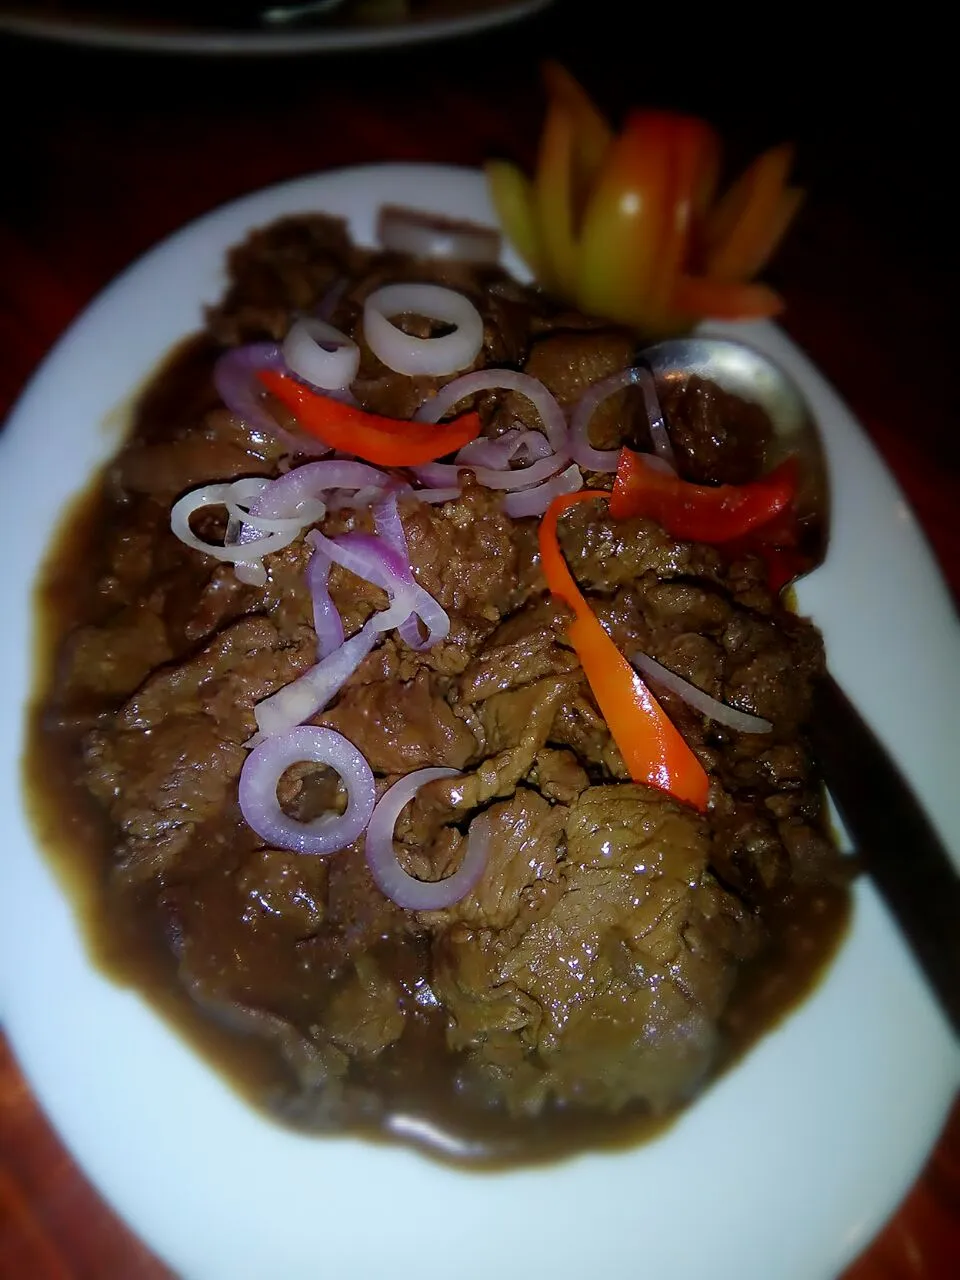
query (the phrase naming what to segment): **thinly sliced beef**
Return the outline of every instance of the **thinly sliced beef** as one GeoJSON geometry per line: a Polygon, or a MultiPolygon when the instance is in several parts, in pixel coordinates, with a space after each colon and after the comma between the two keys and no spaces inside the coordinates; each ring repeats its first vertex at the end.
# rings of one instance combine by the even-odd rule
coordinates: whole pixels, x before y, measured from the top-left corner
{"type": "Polygon", "coordinates": [[[548,1102],[592,1104],[614,1109],[639,1101],[659,1113],[691,1094],[707,1074],[717,1048],[715,1023],[732,987],[737,961],[753,953],[759,940],[754,923],[733,896],[721,889],[708,870],[710,845],[708,825],[685,807],[638,786],[607,786],[586,789],[569,809],[551,807],[533,793],[517,792],[513,800],[491,810],[491,862],[479,889],[444,918],[445,930],[435,938],[436,988],[448,1012],[448,1039],[452,1047],[468,1051],[467,1086],[504,1099],[514,1113],[535,1113],[548,1102]]]}
{"type": "Polygon", "coordinates": [[[72,693],[89,692],[108,696],[127,695],[139,685],[153,669],[169,661],[172,656],[163,619],[150,607],[131,607],[118,611],[107,625],[82,627],[75,632],[65,656],[67,669],[66,680],[72,693]]]}
{"type": "Polygon", "coordinates": [[[150,495],[165,500],[167,506],[184,492],[202,484],[226,482],[245,476],[262,476],[271,474],[285,450],[276,438],[270,439],[252,431],[236,417],[220,409],[208,413],[200,430],[193,424],[185,424],[180,434],[172,440],[142,442],[126,450],[112,471],[111,482],[129,493],[150,495]]]}
{"type": "Polygon", "coordinates": [[[606,510],[606,502],[597,501],[577,503],[560,523],[559,534],[562,550],[573,574],[584,589],[610,595],[617,587],[633,585],[647,574],[660,580],[697,579],[711,583],[720,582],[722,574],[722,559],[715,549],[704,545],[674,540],[654,521],[637,518],[614,520],[606,510]]]}
{"type": "Polygon", "coordinates": [[[496,798],[510,795],[528,774],[550,734],[558,712],[575,687],[568,677],[548,677],[534,684],[493,696],[482,703],[475,721],[475,733],[484,757],[478,766],[453,779],[432,781],[423,787],[396,824],[398,837],[408,849],[430,849],[445,824],[459,822],[496,798]]]}
{"type": "Polygon", "coordinates": [[[673,444],[688,478],[699,483],[742,484],[755,478],[763,469],[765,449],[771,437],[770,422],[762,408],[741,400],[702,378],[695,376],[680,383],[668,384],[662,389],[661,405],[673,444]]]}
{"type": "Polygon", "coordinates": [[[236,782],[245,757],[243,743],[255,732],[254,703],[288,682],[303,657],[296,647],[279,648],[277,630],[265,619],[252,618],[237,623],[220,634],[195,657],[173,667],[159,669],[128,702],[110,727],[91,732],[85,750],[85,782],[106,807],[121,834],[116,853],[127,872],[138,877],[154,876],[168,869],[189,842],[199,825],[236,806],[236,782]]]}
{"type": "Polygon", "coordinates": [[[466,703],[477,703],[506,690],[530,683],[548,675],[567,674],[578,669],[579,664],[575,654],[562,642],[569,613],[564,606],[544,598],[533,602],[500,625],[464,672],[459,684],[459,698],[466,703]]]}
{"type": "Polygon", "coordinates": [[[500,496],[491,490],[467,484],[460,500],[437,508],[421,503],[405,505],[403,522],[417,580],[445,608],[468,618],[477,617],[495,622],[522,603],[522,586],[518,576],[519,556],[513,521],[502,513],[500,496]]]}
{"type": "Polygon", "coordinates": [[[428,671],[421,669],[410,683],[381,682],[354,686],[346,690],[334,709],[323,716],[322,722],[344,734],[363,754],[374,769],[385,774],[402,774],[430,766],[443,766],[462,769],[476,750],[477,742],[462,720],[457,717],[441,694],[433,688],[433,679],[428,671]]]}
{"type": "Polygon", "coordinates": [[[208,326],[212,334],[227,346],[265,338],[281,339],[288,331],[292,313],[309,310],[320,302],[329,289],[364,260],[351,245],[344,221],[319,214],[282,219],[256,232],[230,252],[228,263],[230,285],[222,302],[208,311],[208,326]]]}

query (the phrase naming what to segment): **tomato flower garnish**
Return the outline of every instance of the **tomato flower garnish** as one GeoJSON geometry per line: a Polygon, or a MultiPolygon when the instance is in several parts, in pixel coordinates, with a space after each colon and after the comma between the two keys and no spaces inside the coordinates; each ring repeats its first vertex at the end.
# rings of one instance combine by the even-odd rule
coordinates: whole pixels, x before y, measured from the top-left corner
{"type": "Polygon", "coordinates": [[[544,69],[548,104],[533,180],[508,161],[488,161],[486,172],[493,203],[506,236],[544,288],[581,309],[630,326],[647,337],[685,331],[702,318],[753,319],[771,316],[782,309],[782,299],[768,286],[752,281],[772,256],[797,212],[803,193],[788,185],[793,149],[783,144],[762,153],[718,199],[722,144],[715,130],[703,120],[660,110],[632,110],[616,134],[580,86],[561,66],[549,62],[544,69]]]}

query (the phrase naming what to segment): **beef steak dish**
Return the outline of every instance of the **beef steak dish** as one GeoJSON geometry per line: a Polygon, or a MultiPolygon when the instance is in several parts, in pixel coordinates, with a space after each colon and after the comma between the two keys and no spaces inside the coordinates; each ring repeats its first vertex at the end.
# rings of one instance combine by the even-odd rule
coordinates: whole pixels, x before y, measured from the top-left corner
{"type": "MultiPolygon", "coordinates": [[[[469,300],[483,322],[472,370],[509,369],[533,376],[568,414],[588,389],[636,364],[641,354],[631,333],[565,309],[491,265],[422,260],[354,247],[338,220],[307,214],[262,228],[231,252],[225,297],[141,393],[127,440],[63,527],[42,581],[42,668],[29,752],[30,799],[40,832],[83,906],[93,952],[109,972],[145,991],[257,1104],[285,1122],[320,1132],[350,1131],[415,1142],[440,1155],[479,1162],[525,1161],[638,1138],[670,1118],[811,987],[843,932],[849,874],[826,825],[822,787],[804,735],[813,686],[824,666],[820,634],[771,589],[763,556],[740,545],[682,540],[648,516],[613,517],[604,496],[613,476],[581,467],[570,485],[598,492],[568,505],[556,520],[560,550],[581,594],[622,655],[641,653],[764,729],[746,732],[714,718],[651,676],[647,683],[707,779],[706,805],[692,805],[632,774],[571,640],[572,607],[547,586],[536,513],[513,515],[503,490],[481,482],[483,468],[460,466],[454,497],[419,499],[431,478],[411,466],[387,467],[414,583],[447,622],[432,644],[429,622],[369,632],[393,597],[382,582],[328,562],[326,590],[345,639],[376,634],[339,686],[306,719],[358,753],[372,774],[371,803],[417,770],[444,770],[414,789],[392,828],[400,879],[437,887],[477,849],[483,865],[456,901],[412,908],[383,890],[369,859],[370,829],[329,854],[303,852],[257,833],[240,803],[240,777],[265,738],[258,709],[317,665],[320,630],[309,581],[314,534],[360,551],[377,541],[376,502],[359,484],[324,495],[324,512],[262,560],[262,578],[186,543],[170,529],[173,505],[200,486],[289,477],[315,460],[289,408],[261,393],[280,429],[272,434],[222,403],[214,373],[225,351],[284,341],[297,317],[320,314],[360,349],[349,407],[408,421],[453,375],[398,372],[374,353],[364,321],[366,298],[396,281],[437,285],[469,300]]],[[[763,471],[768,427],[761,413],[703,383],[662,403],[680,476],[697,484],[748,484],[763,471]]],[[[325,832],[355,803],[336,767],[307,757],[281,770],[274,800],[289,828],[325,832]]],[[[652,436],[640,388],[627,383],[600,403],[588,427],[591,449],[651,451],[652,436]]],[[[537,407],[518,390],[494,386],[467,395],[455,410],[478,413],[483,446],[543,429],[537,407]]],[[[237,520],[211,504],[192,516],[191,531],[206,544],[238,546],[237,520]]],[[[450,327],[410,312],[398,330],[428,343],[450,327]]],[[[531,434],[529,459],[546,456],[531,434]]]]}

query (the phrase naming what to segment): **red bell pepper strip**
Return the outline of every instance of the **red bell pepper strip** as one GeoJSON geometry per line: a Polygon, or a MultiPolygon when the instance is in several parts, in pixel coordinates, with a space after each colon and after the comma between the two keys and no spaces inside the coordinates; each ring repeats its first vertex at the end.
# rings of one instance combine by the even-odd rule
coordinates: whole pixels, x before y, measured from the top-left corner
{"type": "Polygon", "coordinates": [[[789,506],[796,494],[798,474],[797,459],[789,458],[768,474],[748,484],[709,486],[696,485],[653,467],[645,456],[624,447],[620,454],[618,469],[610,502],[610,512],[616,518],[643,516],[655,520],[674,537],[713,544],[733,540],[768,522],[789,506]]]}
{"type": "Polygon", "coordinates": [[[644,455],[625,448],[621,450],[611,497],[611,515],[620,520],[627,516],[647,516],[677,538],[684,538],[697,543],[727,543],[772,520],[788,507],[796,495],[797,473],[796,458],[788,458],[772,471],[749,484],[699,485],[659,470],[644,455]]]}
{"type": "Polygon", "coordinates": [[[373,414],[313,390],[290,376],[273,370],[260,370],[257,375],[265,388],[288,408],[304,431],[334,448],[382,466],[411,466],[430,462],[456,451],[480,435],[481,423],[477,413],[467,413],[451,421],[434,424],[420,423],[373,414]]]}
{"type": "Polygon", "coordinates": [[[709,780],[699,760],[637,674],[607,634],[580,591],[564,559],[557,536],[558,517],[576,502],[609,495],[604,491],[586,490],[554,498],[538,526],[542,569],[551,592],[570,606],[575,615],[567,631],[605,720],[635,781],[659,788],[703,811],[708,803],[709,780]]]}
{"type": "Polygon", "coordinates": [[[735,557],[750,554],[759,555],[766,565],[768,589],[775,595],[796,578],[812,569],[816,562],[816,556],[801,546],[800,529],[796,512],[791,505],[767,522],[753,529],[742,537],[724,544],[725,554],[735,557]]]}

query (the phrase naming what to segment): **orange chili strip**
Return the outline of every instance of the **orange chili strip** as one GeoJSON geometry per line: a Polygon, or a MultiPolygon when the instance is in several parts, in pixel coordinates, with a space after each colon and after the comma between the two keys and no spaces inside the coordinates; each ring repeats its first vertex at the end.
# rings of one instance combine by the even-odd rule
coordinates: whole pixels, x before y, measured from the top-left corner
{"type": "Polygon", "coordinates": [[[747,279],[761,268],[784,233],[800,202],[799,192],[793,194],[788,205],[784,204],[787,177],[793,160],[793,146],[785,144],[770,149],[755,159],[723,196],[705,230],[706,252],[706,274],[714,279],[731,282],[747,279]]]}
{"type": "Polygon", "coordinates": [[[805,198],[805,191],[795,187],[787,187],[780,196],[777,208],[767,226],[765,233],[759,235],[753,245],[752,255],[745,255],[742,264],[745,273],[744,278],[748,279],[757,274],[768,264],[797,214],[805,198]]]}
{"type": "Polygon", "coordinates": [[[382,466],[413,466],[433,461],[457,450],[480,435],[481,423],[477,413],[467,413],[451,421],[434,424],[415,422],[372,414],[311,389],[292,377],[273,370],[260,370],[257,376],[268,391],[288,408],[304,431],[334,448],[382,466]]]}
{"type": "Polygon", "coordinates": [[[680,275],[675,282],[672,297],[672,308],[681,315],[691,317],[710,316],[717,319],[741,320],[767,318],[777,314],[783,309],[783,301],[777,293],[766,285],[755,283],[730,283],[709,278],[680,275]]]}
{"type": "Polygon", "coordinates": [[[571,114],[561,101],[553,101],[549,107],[541,138],[534,193],[538,229],[543,249],[543,261],[549,264],[549,285],[568,295],[576,288],[577,249],[574,236],[572,195],[574,128],[571,114]]]}
{"type": "Polygon", "coordinates": [[[553,499],[539,525],[539,544],[543,571],[550,591],[571,606],[576,616],[567,631],[600,709],[619,748],[632,778],[667,792],[702,811],[706,808],[710,782],[699,760],[639,677],[607,634],[580,591],[564,559],[557,536],[558,517],[576,502],[609,495],[604,491],[585,490],[553,499]]]}
{"type": "Polygon", "coordinates": [[[609,510],[616,519],[639,515],[655,520],[673,536],[709,544],[723,543],[740,537],[770,521],[788,508],[797,490],[797,463],[795,458],[788,458],[771,472],[757,480],[743,485],[696,485],[652,467],[645,456],[624,447],[621,451],[609,510]]]}

